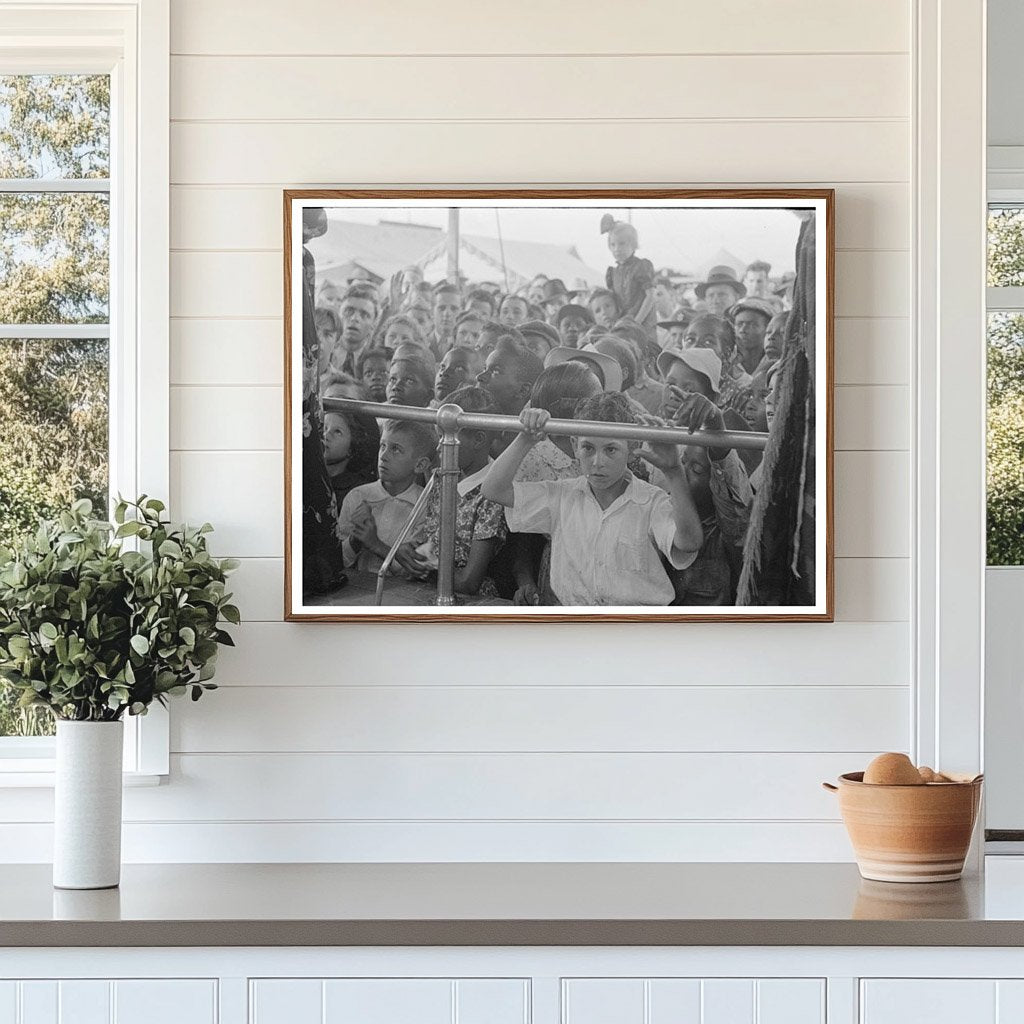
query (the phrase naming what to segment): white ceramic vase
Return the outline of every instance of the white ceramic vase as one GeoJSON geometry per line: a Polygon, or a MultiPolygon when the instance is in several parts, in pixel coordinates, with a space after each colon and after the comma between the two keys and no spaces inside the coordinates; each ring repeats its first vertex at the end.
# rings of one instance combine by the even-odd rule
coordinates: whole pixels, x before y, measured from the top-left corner
{"type": "Polygon", "coordinates": [[[111,888],[119,885],[121,853],[123,722],[58,721],[56,727],[56,771],[53,885],[58,888],[75,889],[111,888]]]}

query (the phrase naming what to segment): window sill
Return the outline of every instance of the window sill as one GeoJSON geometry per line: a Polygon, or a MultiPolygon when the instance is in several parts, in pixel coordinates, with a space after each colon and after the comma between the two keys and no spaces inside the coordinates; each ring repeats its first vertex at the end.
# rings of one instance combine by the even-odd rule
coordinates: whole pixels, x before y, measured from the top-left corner
{"type": "MultiPolygon", "coordinates": [[[[19,770],[21,766],[0,767],[0,789],[11,788],[53,788],[55,784],[55,772],[52,767],[40,767],[38,761],[31,767],[26,766],[25,770],[19,770]]],[[[164,784],[169,780],[169,776],[165,774],[138,772],[123,772],[123,786],[131,788],[157,786],[164,784]]]]}

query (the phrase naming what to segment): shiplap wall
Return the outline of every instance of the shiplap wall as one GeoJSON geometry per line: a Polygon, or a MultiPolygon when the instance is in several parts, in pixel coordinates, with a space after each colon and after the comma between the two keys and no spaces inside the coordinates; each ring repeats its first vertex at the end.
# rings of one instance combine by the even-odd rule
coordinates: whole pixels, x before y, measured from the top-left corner
{"type": "MultiPolygon", "coordinates": [[[[910,0],[863,0],[847,5],[808,0],[720,0],[715,4],[577,2],[340,4],[324,0],[172,0],[171,509],[178,516],[215,522],[217,550],[244,558],[235,589],[246,621],[217,673],[222,689],[173,712],[171,784],[126,793],[126,857],[141,860],[528,859],[850,859],[835,804],[818,783],[910,743],[910,222],[910,0]],[[836,186],[837,192],[836,459],[836,624],[378,626],[282,623],[282,188],[324,185],[627,184],[836,186]]],[[[50,812],[46,798],[26,790],[10,796],[14,815],[42,826],[50,812]]]]}

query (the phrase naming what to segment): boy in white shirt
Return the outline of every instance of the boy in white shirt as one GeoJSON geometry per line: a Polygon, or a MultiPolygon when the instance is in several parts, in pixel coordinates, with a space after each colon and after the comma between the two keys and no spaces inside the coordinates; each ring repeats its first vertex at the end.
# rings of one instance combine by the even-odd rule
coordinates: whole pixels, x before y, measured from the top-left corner
{"type": "MultiPolygon", "coordinates": [[[[504,506],[511,531],[548,534],[552,537],[551,588],[561,605],[590,606],[669,605],[675,592],[661,561],[662,554],[675,569],[684,569],[693,563],[703,543],[702,528],[675,445],[655,445],[637,453],[665,474],[666,491],[633,476],[626,464],[639,443],[604,437],[579,436],[572,440],[584,474],[579,479],[514,483],[515,474],[526,453],[545,436],[544,425],[551,416],[546,410],[526,408],[519,417],[526,428],[491,466],[482,488],[483,496],[504,506]]],[[[635,413],[627,397],[617,392],[597,395],[580,404],[575,419],[636,424],[635,413]]]]}
{"type": "MultiPolygon", "coordinates": [[[[376,574],[394,542],[405,525],[422,490],[416,481],[417,475],[428,473],[437,442],[436,433],[429,425],[411,421],[389,420],[384,424],[378,457],[378,480],[355,487],[344,498],[335,531],[341,540],[345,567],[376,574]]],[[[408,576],[422,573],[411,552],[418,538],[412,535],[396,557],[396,563],[408,576]]]]}

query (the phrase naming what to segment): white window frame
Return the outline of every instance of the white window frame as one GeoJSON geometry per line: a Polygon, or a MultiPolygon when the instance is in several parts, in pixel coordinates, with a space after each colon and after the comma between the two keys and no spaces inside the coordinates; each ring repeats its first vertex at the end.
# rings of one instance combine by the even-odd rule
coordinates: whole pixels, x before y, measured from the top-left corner
{"type": "MultiPolygon", "coordinates": [[[[985,405],[986,49],[986,0],[916,0],[914,55],[915,104],[914,187],[914,325],[917,340],[914,457],[915,529],[913,737],[910,750],[917,763],[965,771],[983,770],[985,503],[985,405]]],[[[979,867],[983,843],[974,844],[971,868],[979,867]]]]}
{"type": "MultiPolygon", "coordinates": [[[[111,75],[110,378],[110,493],[132,496],[143,493],[169,501],[169,0],[123,0],[111,4],[87,0],[0,0],[0,74],[87,73],[111,75]]],[[[166,710],[155,704],[146,716],[126,716],[124,769],[127,782],[153,783],[169,773],[169,720],[166,710]]],[[[0,786],[46,786],[54,784],[54,744],[52,738],[0,738],[0,786]]],[[[63,336],[82,335],[64,328],[63,336]]],[[[29,336],[22,327],[18,337],[29,336]]]]}
{"type": "MultiPolygon", "coordinates": [[[[1024,823],[1024,799],[1014,781],[1020,769],[1020,749],[1019,732],[1022,722],[1017,675],[1006,670],[1006,659],[1015,659],[1016,649],[1011,636],[1000,640],[1003,608],[995,608],[992,614],[997,627],[987,635],[986,653],[988,672],[986,692],[986,761],[990,776],[987,827],[999,832],[1016,834],[1024,823]]],[[[1024,147],[990,147],[988,151],[988,208],[1019,206],[1024,210],[1024,147]]],[[[1024,566],[986,566],[988,581],[994,588],[997,601],[1005,600],[1008,595],[1018,596],[1024,589],[1024,566]]],[[[986,289],[986,313],[1024,313],[1024,287],[990,287],[986,289]]],[[[987,854],[1019,855],[1024,850],[1024,842],[1004,839],[988,843],[987,854]]]]}

